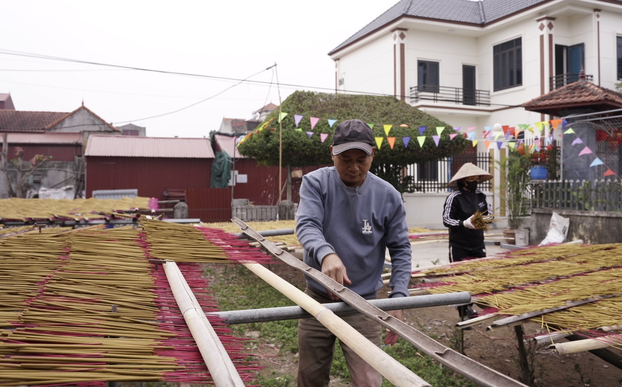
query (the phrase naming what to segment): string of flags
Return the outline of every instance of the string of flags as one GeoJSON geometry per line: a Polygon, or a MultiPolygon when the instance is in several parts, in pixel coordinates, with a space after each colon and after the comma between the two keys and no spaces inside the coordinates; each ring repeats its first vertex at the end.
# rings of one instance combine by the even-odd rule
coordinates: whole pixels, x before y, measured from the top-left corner
{"type": "MultiPolygon", "coordinates": [[[[482,141],[488,151],[493,146],[499,149],[505,148],[514,149],[525,142],[524,138],[519,139],[519,134],[528,132],[532,134],[535,141],[529,145],[525,144],[531,152],[540,150],[542,146],[546,147],[553,143],[555,131],[562,131],[563,135],[574,134],[574,130],[568,127],[565,119],[555,119],[548,121],[542,121],[529,124],[520,124],[516,126],[502,125],[500,131],[498,127],[489,126],[479,129],[475,126],[453,127],[456,133],[449,133],[449,139],[453,140],[458,136],[463,135],[475,147],[482,141]],[[541,139],[545,141],[537,141],[541,139]]],[[[399,124],[400,128],[412,129],[412,136],[391,136],[392,124],[382,124],[385,135],[375,137],[376,145],[379,150],[386,143],[393,150],[397,140],[401,140],[406,148],[410,146],[424,147],[425,140],[431,139],[438,148],[441,136],[446,128],[441,126],[433,127],[432,134],[423,134],[430,128],[425,126],[412,127],[406,124],[399,124]]],[[[281,112],[278,117],[274,117],[255,130],[239,138],[236,143],[240,144],[253,135],[269,128],[275,119],[280,123],[288,116],[288,112],[281,112]]],[[[310,131],[305,131],[309,139],[316,137],[323,143],[332,134],[328,133],[317,133],[313,130],[322,118],[309,116],[310,131]]],[[[301,131],[300,124],[306,116],[295,114],[294,118],[295,130],[301,131]]],[[[600,158],[596,157],[589,167],[605,165],[600,158]]],[[[578,156],[593,154],[592,150],[585,146],[578,156]]],[[[603,176],[617,176],[617,174],[608,167],[603,176]]],[[[326,119],[330,129],[339,121],[335,119],[326,119]]],[[[572,143],[573,146],[584,143],[578,136],[572,143]]],[[[367,123],[373,129],[375,124],[367,123]]]]}

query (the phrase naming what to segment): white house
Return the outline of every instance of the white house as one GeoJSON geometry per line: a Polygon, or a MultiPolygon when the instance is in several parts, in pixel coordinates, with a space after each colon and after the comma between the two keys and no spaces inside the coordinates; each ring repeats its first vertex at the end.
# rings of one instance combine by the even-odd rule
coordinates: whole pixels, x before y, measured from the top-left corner
{"type": "MultiPolygon", "coordinates": [[[[622,76],[622,1],[600,0],[402,0],[328,53],[335,62],[335,88],[338,93],[375,93],[392,95],[456,127],[477,127],[478,138],[486,128],[501,128],[497,124],[514,126],[552,120],[558,117],[527,111],[520,105],[552,90],[578,80],[581,69],[595,85],[613,89],[622,76]]],[[[410,225],[439,226],[441,202],[426,221],[409,220],[410,225]]],[[[479,151],[487,151],[483,141],[476,145],[479,151]]]]}

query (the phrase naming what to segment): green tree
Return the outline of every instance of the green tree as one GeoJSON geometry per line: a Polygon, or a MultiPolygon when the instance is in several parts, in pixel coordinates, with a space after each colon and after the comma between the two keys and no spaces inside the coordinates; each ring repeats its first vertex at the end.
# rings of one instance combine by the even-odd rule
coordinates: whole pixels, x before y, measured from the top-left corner
{"type": "Polygon", "coordinates": [[[282,103],[280,111],[288,114],[279,122],[279,109],[272,112],[261,125],[237,147],[241,154],[255,159],[262,165],[279,165],[279,151],[280,129],[282,125],[282,166],[294,167],[317,166],[333,164],[329,150],[335,125],[344,120],[357,118],[373,126],[375,136],[384,138],[380,148],[376,150],[371,172],[386,180],[396,187],[401,193],[405,190],[401,173],[403,168],[411,164],[436,160],[461,153],[468,143],[463,136],[457,136],[452,140],[449,135],[456,132],[450,125],[391,96],[380,96],[333,94],[298,91],[292,94],[282,103]],[[397,137],[393,149],[389,145],[383,125],[393,125],[388,137],[397,137]],[[421,148],[416,137],[420,136],[419,127],[426,127],[425,133],[426,139],[421,148]],[[439,139],[438,147],[431,137],[437,134],[437,127],[446,127],[439,139]],[[294,115],[302,115],[304,118],[296,128],[294,115]],[[312,130],[310,117],[321,118],[312,130]],[[406,148],[403,137],[411,137],[406,148]],[[321,141],[321,134],[327,134],[325,141],[321,141]],[[331,128],[328,119],[336,121],[331,128]],[[307,132],[313,133],[310,137],[307,132]]]}

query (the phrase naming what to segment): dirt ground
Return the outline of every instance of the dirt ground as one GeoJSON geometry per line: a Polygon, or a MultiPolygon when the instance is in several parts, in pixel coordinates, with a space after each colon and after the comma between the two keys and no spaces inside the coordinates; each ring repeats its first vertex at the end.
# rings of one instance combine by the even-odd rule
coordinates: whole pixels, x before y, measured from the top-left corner
{"type": "MultiPolygon", "coordinates": [[[[437,339],[443,345],[454,348],[460,337],[461,331],[464,335],[465,354],[475,360],[518,380],[520,373],[517,344],[513,328],[502,328],[491,331],[486,329],[490,321],[479,324],[468,330],[459,331],[454,325],[460,321],[457,310],[451,305],[407,310],[404,314],[405,321],[410,325],[437,339]]],[[[531,352],[534,356],[534,364],[535,387],[613,387],[622,386],[622,370],[588,352],[569,355],[560,355],[547,349],[546,345],[534,348],[531,352]]],[[[295,377],[297,362],[295,355],[280,353],[277,348],[267,345],[259,348],[257,355],[266,368],[261,372],[267,375],[291,375],[295,377]]],[[[272,270],[290,282],[303,281],[302,275],[285,265],[270,265],[272,270]]],[[[539,324],[529,322],[524,328],[526,339],[542,333],[539,329],[539,324]]],[[[346,387],[351,385],[347,380],[332,380],[331,387],[346,387]]],[[[619,356],[622,352],[613,350],[619,356]]],[[[387,294],[385,290],[380,294],[387,294]]]]}

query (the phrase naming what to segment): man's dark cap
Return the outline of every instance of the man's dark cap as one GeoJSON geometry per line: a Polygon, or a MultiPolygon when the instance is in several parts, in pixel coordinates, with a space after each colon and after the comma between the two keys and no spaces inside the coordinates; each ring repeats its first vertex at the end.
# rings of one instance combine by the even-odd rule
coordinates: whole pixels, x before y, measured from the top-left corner
{"type": "Polygon", "coordinates": [[[333,155],[337,155],[345,151],[352,149],[359,149],[365,151],[368,155],[372,155],[372,150],[374,146],[374,135],[371,127],[361,120],[356,119],[352,119],[341,122],[335,129],[333,137],[333,155]]]}

